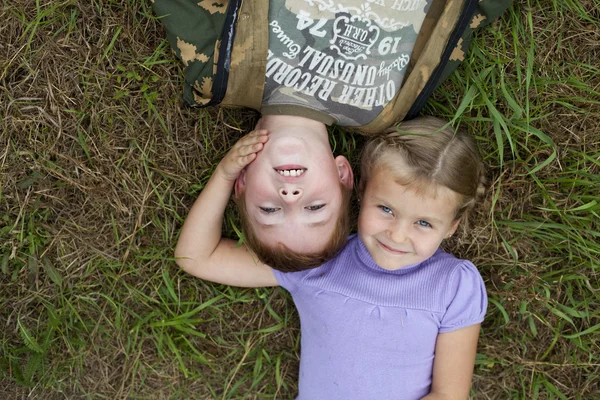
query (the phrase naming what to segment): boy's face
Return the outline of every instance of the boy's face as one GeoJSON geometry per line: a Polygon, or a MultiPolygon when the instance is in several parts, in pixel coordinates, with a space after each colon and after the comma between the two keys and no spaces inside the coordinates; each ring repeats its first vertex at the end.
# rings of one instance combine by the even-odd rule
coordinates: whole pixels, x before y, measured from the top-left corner
{"type": "Polygon", "coordinates": [[[438,187],[435,194],[431,193],[421,196],[394,181],[392,174],[379,170],[367,184],[361,202],[358,231],[363,242],[376,263],[384,269],[393,270],[422,262],[433,255],[443,240],[454,233],[458,226],[455,216],[458,204],[457,194],[444,187],[438,187]]]}
{"type": "Polygon", "coordinates": [[[236,182],[235,189],[236,195],[244,194],[247,214],[259,240],[268,245],[282,243],[292,251],[299,253],[312,253],[322,251],[334,230],[339,216],[342,200],[342,184],[351,189],[353,184],[353,177],[351,167],[345,157],[341,156],[334,159],[326,137],[322,140],[313,140],[297,128],[269,132],[269,140],[253,162],[248,165],[236,182]]]}

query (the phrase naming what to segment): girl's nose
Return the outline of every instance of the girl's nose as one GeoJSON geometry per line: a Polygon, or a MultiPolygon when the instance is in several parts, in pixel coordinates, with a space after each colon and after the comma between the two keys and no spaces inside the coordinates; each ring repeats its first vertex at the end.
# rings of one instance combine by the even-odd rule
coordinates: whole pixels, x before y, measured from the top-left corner
{"type": "Polygon", "coordinates": [[[280,197],[286,202],[293,202],[299,199],[302,195],[302,189],[296,188],[281,188],[279,191],[280,197]]]}
{"type": "Polygon", "coordinates": [[[407,240],[407,236],[406,229],[403,227],[398,225],[393,227],[388,231],[388,232],[390,239],[395,243],[402,243],[406,241],[407,240]]]}

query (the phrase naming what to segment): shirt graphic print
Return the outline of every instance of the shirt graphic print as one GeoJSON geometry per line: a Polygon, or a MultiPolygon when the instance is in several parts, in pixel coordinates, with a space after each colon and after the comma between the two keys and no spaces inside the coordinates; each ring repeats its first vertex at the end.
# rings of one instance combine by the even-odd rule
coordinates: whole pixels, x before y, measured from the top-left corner
{"type": "Polygon", "coordinates": [[[334,117],[341,126],[358,126],[367,124],[375,118],[400,89],[415,42],[432,0],[272,0],[269,9],[269,45],[263,105],[294,105],[319,111],[334,117]]]}

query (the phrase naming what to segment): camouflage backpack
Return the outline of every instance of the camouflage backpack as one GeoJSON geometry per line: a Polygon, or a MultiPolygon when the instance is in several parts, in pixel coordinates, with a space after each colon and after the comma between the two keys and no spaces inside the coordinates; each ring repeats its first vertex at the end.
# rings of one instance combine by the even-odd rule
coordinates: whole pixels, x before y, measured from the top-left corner
{"type": "Polygon", "coordinates": [[[219,104],[250,107],[266,114],[288,114],[305,116],[329,124],[336,123],[356,129],[367,134],[380,132],[401,121],[417,116],[434,90],[461,62],[471,41],[473,30],[487,25],[507,8],[513,0],[271,0],[267,2],[236,0],[153,0],[153,8],[165,27],[170,44],[184,66],[184,100],[187,105],[203,107],[219,104]]]}

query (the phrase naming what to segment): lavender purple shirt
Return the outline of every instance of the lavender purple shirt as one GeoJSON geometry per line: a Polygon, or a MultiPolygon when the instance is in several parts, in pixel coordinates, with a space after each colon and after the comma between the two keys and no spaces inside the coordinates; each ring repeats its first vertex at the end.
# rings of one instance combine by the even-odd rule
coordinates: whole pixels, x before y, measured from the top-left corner
{"type": "Polygon", "coordinates": [[[344,249],[337,257],[315,269],[290,273],[274,272],[279,284],[290,292],[300,315],[301,333],[301,353],[298,400],[322,400],[419,399],[430,392],[435,345],[438,333],[448,332],[482,322],[487,308],[487,297],[483,281],[475,266],[469,261],[458,259],[440,249],[427,261],[392,271],[385,270],[377,265],[358,236],[353,234],[344,249]]]}

